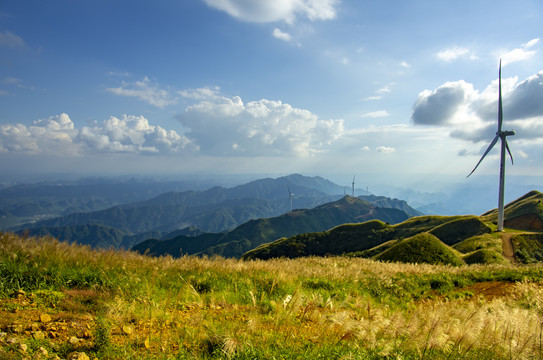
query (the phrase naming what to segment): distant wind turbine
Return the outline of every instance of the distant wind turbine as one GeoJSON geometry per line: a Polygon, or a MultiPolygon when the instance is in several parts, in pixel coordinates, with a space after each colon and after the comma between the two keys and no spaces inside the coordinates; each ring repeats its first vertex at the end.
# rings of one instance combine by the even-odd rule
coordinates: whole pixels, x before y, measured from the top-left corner
{"type": "Polygon", "coordinates": [[[290,212],[292,212],[292,199],[294,195],[291,191],[289,186],[287,184],[288,193],[289,191],[290,203],[290,212]]]}
{"type": "Polygon", "coordinates": [[[502,105],[501,78],[501,61],[500,59],[499,72],[499,92],[498,115],[498,129],[495,137],[475,167],[467,177],[469,177],[476,169],[485,157],[497,142],[501,138],[501,147],[500,170],[499,188],[498,211],[497,231],[503,231],[504,213],[504,191],[505,169],[505,149],[508,152],[513,165],[513,158],[507,142],[506,137],[515,135],[515,131],[502,131],[503,116],[502,105]]]}
{"type": "Polygon", "coordinates": [[[352,195],[354,198],[355,194],[355,176],[353,176],[352,185],[352,195]]]}

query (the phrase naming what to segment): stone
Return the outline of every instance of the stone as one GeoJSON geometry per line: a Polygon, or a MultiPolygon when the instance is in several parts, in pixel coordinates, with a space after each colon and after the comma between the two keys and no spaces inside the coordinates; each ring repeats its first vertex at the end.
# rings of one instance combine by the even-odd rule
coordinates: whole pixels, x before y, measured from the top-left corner
{"type": "Polygon", "coordinates": [[[47,323],[52,321],[51,317],[49,316],[51,315],[45,314],[41,314],[40,317],[40,321],[43,323],[47,323]]]}
{"type": "Polygon", "coordinates": [[[41,340],[45,339],[45,334],[41,331],[37,331],[33,333],[33,338],[36,340],[41,340]]]}
{"type": "Polygon", "coordinates": [[[133,332],[133,331],[132,327],[128,326],[126,326],[126,325],[122,327],[122,330],[123,334],[127,335],[131,335],[133,332]]]}
{"type": "Polygon", "coordinates": [[[90,359],[86,353],[82,352],[72,352],[74,353],[70,353],[68,357],[69,360],[90,360],[90,359]]]}
{"type": "Polygon", "coordinates": [[[45,348],[41,347],[39,347],[37,351],[37,353],[41,355],[46,357],[48,356],[48,352],[45,348]]]}

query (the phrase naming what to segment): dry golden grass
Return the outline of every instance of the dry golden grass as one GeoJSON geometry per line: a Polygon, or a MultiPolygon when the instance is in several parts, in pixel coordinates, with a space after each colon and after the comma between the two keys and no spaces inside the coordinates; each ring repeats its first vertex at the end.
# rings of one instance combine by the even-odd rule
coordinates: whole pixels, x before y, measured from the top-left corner
{"type": "Polygon", "coordinates": [[[67,357],[74,351],[85,352],[92,357],[117,359],[222,358],[316,358],[483,359],[542,359],[543,287],[543,268],[539,265],[519,267],[507,265],[453,267],[409,264],[383,263],[365,259],[333,257],[244,261],[220,258],[150,258],[129,252],[97,251],[48,239],[22,238],[8,234],[0,234],[0,345],[0,358],[67,357]],[[51,323],[42,323],[35,318],[44,312],[52,317],[51,323]],[[493,286],[492,296],[480,286],[491,282],[493,286]],[[47,357],[38,354],[40,347],[48,352],[47,357]],[[20,287],[26,293],[12,296],[20,287]],[[36,336],[37,330],[46,336],[42,339],[36,336]]]}

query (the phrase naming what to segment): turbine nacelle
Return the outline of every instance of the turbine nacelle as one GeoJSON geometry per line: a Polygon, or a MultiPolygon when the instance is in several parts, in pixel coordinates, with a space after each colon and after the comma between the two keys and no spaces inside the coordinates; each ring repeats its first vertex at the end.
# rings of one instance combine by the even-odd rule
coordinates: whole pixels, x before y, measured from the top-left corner
{"type": "Polygon", "coordinates": [[[497,130],[496,135],[501,137],[502,136],[511,136],[515,135],[515,131],[498,131],[497,130]]]}

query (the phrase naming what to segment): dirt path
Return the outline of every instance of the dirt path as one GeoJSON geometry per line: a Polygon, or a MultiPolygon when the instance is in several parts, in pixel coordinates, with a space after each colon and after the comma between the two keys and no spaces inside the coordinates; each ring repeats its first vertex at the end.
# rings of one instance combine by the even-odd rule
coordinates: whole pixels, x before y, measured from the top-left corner
{"type": "Polygon", "coordinates": [[[503,233],[502,236],[502,248],[504,257],[509,260],[509,261],[514,262],[515,259],[514,254],[514,250],[513,245],[511,240],[512,234],[508,233],[503,233]]]}

